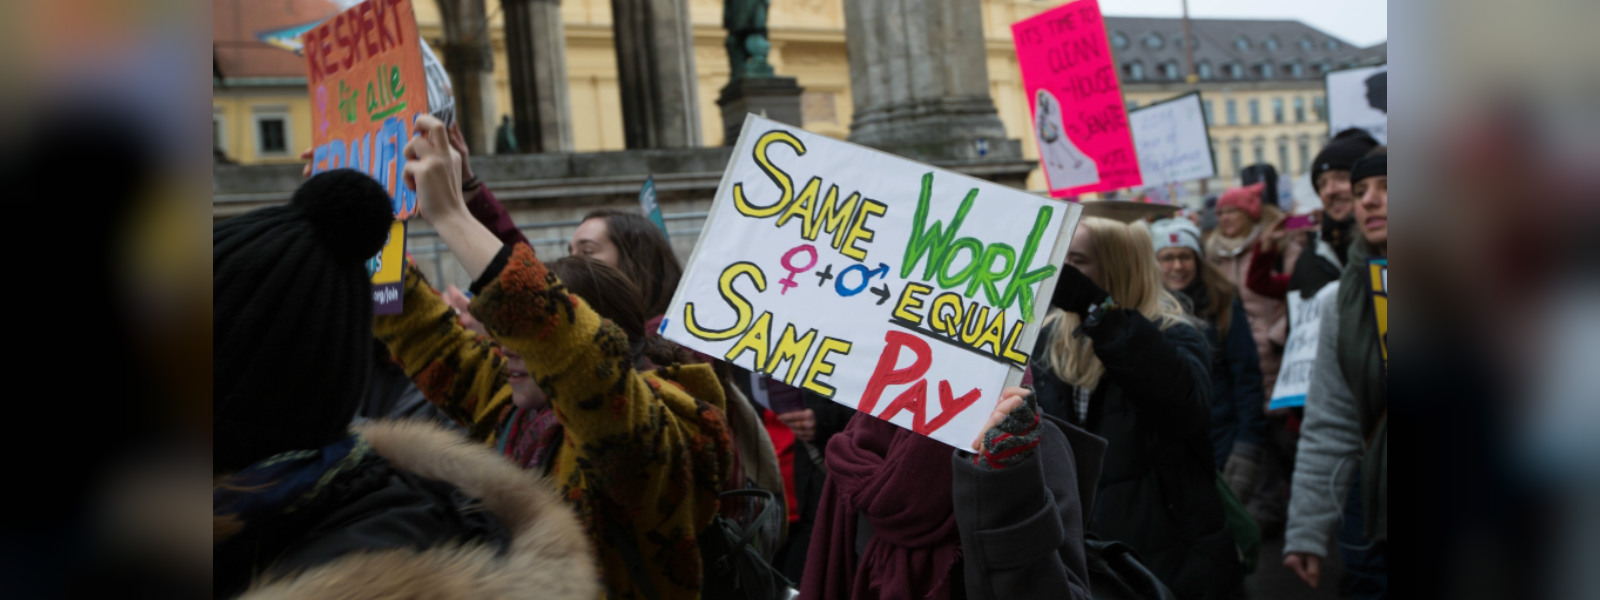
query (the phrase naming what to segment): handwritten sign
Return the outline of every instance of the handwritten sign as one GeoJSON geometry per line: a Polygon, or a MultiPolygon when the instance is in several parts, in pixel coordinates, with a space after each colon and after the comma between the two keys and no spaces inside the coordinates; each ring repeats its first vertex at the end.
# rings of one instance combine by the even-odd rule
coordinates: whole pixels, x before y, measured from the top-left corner
{"type": "Polygon", "coordinates": [[[1325,77],[1325,92],[1328,107],[1329,137],[1349,128],[1359,128],[1365,130],[1381,143],[1387,143],[1387,65],[1371,66],[1329,72],[1325,77]]]}
{"type": "Polygon", "coordinates": [[[427,81],[423,69],[422,46],[410,0],[366,0],[311,29],[303,37],[303,49],[308,65],[308,82],[313,113],[313,173],[347,167],[365,172],[388,189],[397,218],[384,249],[367,263],[374,282],[374,309],[379,314],[395,314],[401,312],[400,291],[405,235],[404,219],[416,212],[416,195],[403,183],[404,153],[416,117],[429,112],[427,81]]]}
{"type": "Polygon", "coordinates": [[[668,339],[957,447],[969,448],[1005,386],[1020,382],[1081,208],[904,159],[748,115],[684,276],[660,329],[668,339]]]}
{"type": "Polygon", "coordinates": [[[1033,132],[1039,148],[1041,162],[1052,197],[1067,197],[1089,192],[1138,187],[1142,179],[1114,62],[1097,0],[1078,0],[1012,25],[1012,30],[1025,90],[1033,119],[1033,132]]]}
{"type": "Polygon", "coordinates": [[[1137,153],[1141,176],[1145,186],[1160,186],[1216,176],[1215,163],[1211,148],[1210,139],[1199,92],[1193,92],[1129,112],[1128,118],[1137,153]]]}
{"type": "Polygon", "coordinates": [[[1387,346],[1388,321],[1387,314],[1387,257],[1370,259],[1368,264],[1372,297],[1375,311],[1377,332],[1379,337],[1384,368],[1387,374],[1387,361],[1388,357],[1387,346]]]}
{"type": "Polygon", "coordinates": [[[1319,341],[1321,317],[1326,306],[1337,301],[1338,281],[1323,286],[1311,299],[1303,299],[1299,292],[1291,292],[1288,296],[1288,307],[1290,323],[1290,334],[1285,346],[1281,365],[1268,409],[1273,409],[1304,406],[1311,376],[1314,371],[1319,341]]]}

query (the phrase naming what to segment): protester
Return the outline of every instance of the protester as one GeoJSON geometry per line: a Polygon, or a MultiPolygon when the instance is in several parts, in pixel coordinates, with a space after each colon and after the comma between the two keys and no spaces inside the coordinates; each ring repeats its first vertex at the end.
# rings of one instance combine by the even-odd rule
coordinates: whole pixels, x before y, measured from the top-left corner
{"type": "Polygon", "coordinates": [[[417,190],[420,213],[474,280],[471,312],[500,345],[512,351],[526,366],[518,373],[482,339],[461,327],[448,305],[436,295],[413,263],[406,268],[402,315],[378,317],[375,332],[428,397],[493,447],[505,434],[518,381],[536,382],[564,431],[548,470],[562,494],[578,510],[598,551],[609,597],[697,598],[702,568],[695,537],[711,522],[732,456],[722,409],[723,395],[709,366],[673,365],[647,371],[637,370],[632,346],[619,326],[602,318],[546,268],[526,244],[507,245],[473,217],[460,194],[458,156],[450,149],[443,124],[425,115],[416,122],[421,133],[408,144],[405,180],[417,190]]]}
{"type": "Polygon", "coordinates": [[[1151,241],[1144,229],[1105,219],[1085,217],[1074,236],[1051,303],[1055,308],[1044,321],[1031,364],[1042,410],[1108,440],[1089,530],[1106,539],[1126,542],[1180,598],[1231,597],[1241,590],[1242,572],[1236,545],[1226,525],[1216,482],[1208,409],[1211,396],[1207,342],[1177,298],[1163,288],[1151,241]]]}
{"type": "MultiPolygon", "coordinates": [[[[1234,287],[1244,305],[1259,357],[1265,396],[1270,398],[1281,360],[1282,346],[1286,339],[1286,308],[1284,302],[1260,295],[1244,286],[1251,262],[1250,249],[1263,234],[1262,224],[1276,222],[1283,213],[1275,206],[1261,202],[1265,187],[1262,183],[1227,190],[1218,201],[1218,227],[1204,245],[1204,253],[1234,287]]],[[[1295,253],[1287,263],[1292,264],[1299,254],[1295,253]]]]}
{"type": "Polygon", "coordinates": [[[1150,228],[1165,289],[1187,300],[1193,314],[1205,322],[1205,335],[1211,351],[1210,375],[1212,384],[1211,435],[1216,466],[1221,469],[1230,488],[1241,502],[1248,502],[1259,479],[1259,469],[1267,423],[1262,409],[1263,403],[1259,361],[1242,304],[1222,274],[1202,254],[1199,229],[1187,220],[1170,219],[1154,222],[1150,228]]]}
{"type": "Polygon", "coordinates": [[[1284,563],[1309,585],[1317,587],[1329,540],[1343,513],[1348,533],[1341,533],[1341,540],[1349,540],[1359,531],[1357,551],[1358,562],[1346,564],[1357,598],[1379,598],[1387,594],[1387,382],[1371,293],[1368,258],[1387,257],[1387,152],[1380,145],[1352,166],[1350,178],[1355,197],[1355,220],[1362,234],[1351,246],[1338,286],[1337,301],[1326,306],[1322,315],[1320,340],[1308,395],[1294,475],[1284,563]],[[1353,506],[1361,510],[1352,516],[1353,506]]]}
{"type": "Polygon", "coordinates": [[[1311,251],[1302,253],[1296,262],[1291,277],[1289,287],[1308,299],[1324,286],[1339,279],[1349,247],[1358,231],[1353,214],[1355,199],[1351,194],[1350,169],[1355,161],[1378,145],[1365,131],[1353,128],[1340,132],[1318,154],[1312,163],[1311,182],[1323,205],[1319,235],[1311,251]]]}
{"type": "Polygon", "coordinates": [[[956,452],[954,458],[953,503],[961,541],[965,592],[968,599],[1053,598],[1087,599],[1091,598],[1085,541],[1106,441],[1040,410],[1036,395],[1024,388],[1008,388],[987,421],[984,434],[972,444],[977,453],[956,452]]]}
{"type": "Polygon", "coordinates": [[[382,185],[354,170],[333,170],[306,181],[288,205],[262,209],[216,224],[213,230],[215,444],[213,454],[214,594],[219,596],[339,598],[415,596],[501,597],[525,594],[531,588],[553,598],[593,598],[598,591],[591,547],[574,515],[544,483],[452,433],[426,423],[372,423],[348,429],[365,391],[373,350],[371,283],[364,262],[382,247],[392,220],[390,201],[382,185]]]}
{"type": "Polygon", "coordinates": [[[569,246],[569,253],[591,257],[621,270],[637,283],[644,296],[647,314],[653,318],[664,315],[675,293],[682,274],[682,268],[666,238],[654,223],[640,214],[612,209],[598,209],[587,214],[574,233],[569,246]]]}

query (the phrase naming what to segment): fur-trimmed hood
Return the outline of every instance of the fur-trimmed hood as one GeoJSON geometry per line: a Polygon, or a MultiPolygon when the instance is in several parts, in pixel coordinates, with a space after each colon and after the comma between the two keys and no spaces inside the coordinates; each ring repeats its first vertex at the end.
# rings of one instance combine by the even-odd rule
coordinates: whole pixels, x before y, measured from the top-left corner
{"type": "Polygon", "coordinates": [[[257,582],[241,597],[254,600],[285,598],[536,598],[563,600],[589,600],[600,597],[601,587],[592,546],[572,510],[561,501],[549,483],[456,433],[423,421],[370,422],[357,428],[375,452],[399,469],[454,485],[463,493],[475,497],[512,532],[511,545],[502,557],[487,547],[471,545],[435,548],[424,551],[390,550],[350,555],[287,577],[257,582]]]}

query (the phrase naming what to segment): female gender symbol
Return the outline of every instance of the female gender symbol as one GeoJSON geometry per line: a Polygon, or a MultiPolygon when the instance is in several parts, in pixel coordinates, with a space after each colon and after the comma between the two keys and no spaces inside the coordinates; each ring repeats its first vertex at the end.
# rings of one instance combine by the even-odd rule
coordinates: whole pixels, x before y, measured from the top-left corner
{"type": "Polygon", "coordinates": [[[819,257],[814,247],[809,244],[802,244],[791,249],[783,255],[781,262],[785,269],[791,273],[788,277],[778,282],[782,288],[779,294],[786,294],[787,289],[798,286],[793,277],[814,267],[819,257]],[[792,264],[793,257],[802,250],[809,255],[811,261],[802,267],[798,267],[792,264]]]}

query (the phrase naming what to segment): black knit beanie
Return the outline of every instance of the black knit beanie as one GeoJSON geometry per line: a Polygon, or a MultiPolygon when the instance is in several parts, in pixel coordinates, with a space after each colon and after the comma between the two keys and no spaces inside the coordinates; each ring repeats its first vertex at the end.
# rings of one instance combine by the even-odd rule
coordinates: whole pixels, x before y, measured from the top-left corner
{"type": "Polygon", "coordinates": [[[383,186],[358,170],[340,169],[317,174],[299,188],[288,205],[261,209],[213,225],[213,320],[214,472],[232,472],[271,455],[290,450],[319,448],[343,437],[365,390],[372,351],[372,285],[364,263],[382,248],[393,219],[391,201],[383,186]]]}
{"type": "Polygon", "coordinates": [[[1350,170],[1355,162],[1374,148],[1380,144],[1365,131],[1357,128],[1350,128],[1340,132],[1318,153],[1313,162],[1310,174],[1313,189],[1320,193],[1317,181],[1322,173],[1331,170],[1350,170]]]}

